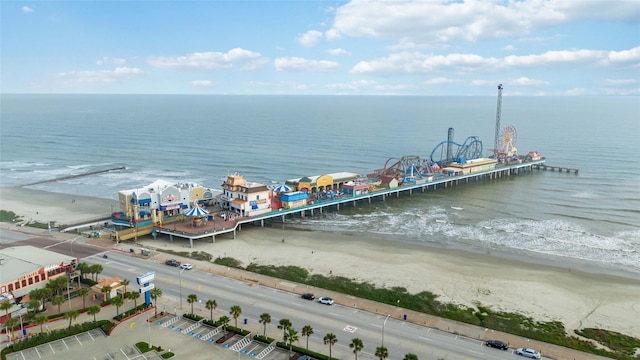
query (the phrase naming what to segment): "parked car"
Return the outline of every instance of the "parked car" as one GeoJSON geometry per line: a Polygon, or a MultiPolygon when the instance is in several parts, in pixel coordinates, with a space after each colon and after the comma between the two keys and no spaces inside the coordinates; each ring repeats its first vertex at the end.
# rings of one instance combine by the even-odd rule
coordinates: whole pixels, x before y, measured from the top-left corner
{"type": "Polygon", "coordinates": [[[310,293],[305,293],[300,296],[304,299],[309,300],[314,300],[315,298],[314,294],[310,293]]]}
{"type": "Polygon", "coordinates": [[[174,259],[170,259],[165,262],[166,265],[177,267],[180,266],[181,263],[178,261],[174,259]]]}
{"type": "Polygon", "coordinates": [[[318,299],[318,302],[322,304],[328,305],[332,305],[334,302],[334,300],[332,298],[328,297],[322,297],[318,299]]]}
{"type": "Polygon", "coordinates": [[[515,353],[522,356],[534,359],[539,359],[541,358],[541,354],[537,351],[529,348],[520,348],[516,349],[515,353]]]}
{"type": "Polygon", "coordinates": [[[185,270],[190,270],[194,267],[190,264],[186,263],[181,265],[180,264],[180,268],[184,270],[187,269],[185,270]]]}
{"type": "Polygon", "coordinates": [[[509,347],[508,344],[502,341],[498,340],[489,340],[485,342],[485,344],[486,346],[495,348],[503,350],[508,350],[509,347]]]}

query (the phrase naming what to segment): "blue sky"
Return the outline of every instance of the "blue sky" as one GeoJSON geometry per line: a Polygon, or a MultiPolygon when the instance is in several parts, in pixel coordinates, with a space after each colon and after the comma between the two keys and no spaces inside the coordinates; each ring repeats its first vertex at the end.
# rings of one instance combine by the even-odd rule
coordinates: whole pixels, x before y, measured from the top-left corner
{"type": "Polygon", "coordinates": [[[428,0],[422,1],[137,1],[4,1],[0,2],[1,37],[0,93],[226,94],[455,95],[495,95],[497,83],[503,83],[507,95],[640,95],[640,0],[538,0],[504,1],[491,0],[451,1],[428,0]]]}

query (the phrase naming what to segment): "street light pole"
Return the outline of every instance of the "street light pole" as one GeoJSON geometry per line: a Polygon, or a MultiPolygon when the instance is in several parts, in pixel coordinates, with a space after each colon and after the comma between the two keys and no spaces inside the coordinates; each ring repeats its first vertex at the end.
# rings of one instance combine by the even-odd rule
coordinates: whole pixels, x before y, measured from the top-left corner
{"type": "Polygon", "coordinates": [[[384,344],[384,339],[385,327],[386,323],[390,316],[390,313],[385,319],[383,323],[382,332],[382,340],[381,345],[383,348],[384,344]]]}

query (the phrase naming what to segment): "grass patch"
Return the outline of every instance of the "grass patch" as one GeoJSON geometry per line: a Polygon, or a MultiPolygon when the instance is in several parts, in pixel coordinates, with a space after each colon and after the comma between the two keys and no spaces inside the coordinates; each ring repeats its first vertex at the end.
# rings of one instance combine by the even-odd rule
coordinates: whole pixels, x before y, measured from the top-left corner
{"type": "Polygon", "coordinates": [[[21,216],[19,216],[15,213],[13,211],[1,210],[0,211],[0,222],[6,222],[10,223],[17,222],[21,220],[21,216]]]}

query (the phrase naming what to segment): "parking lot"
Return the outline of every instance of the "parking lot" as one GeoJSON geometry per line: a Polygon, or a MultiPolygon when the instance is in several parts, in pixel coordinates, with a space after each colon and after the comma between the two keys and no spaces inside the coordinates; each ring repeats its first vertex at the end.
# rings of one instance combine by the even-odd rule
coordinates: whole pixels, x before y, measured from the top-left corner
{"type": "Polygon", "coordinates": [[[273,360],[287,360],[289,356],[286,350],[272,347],[269,351],[264,351],[270,346],[236,334],[221,344],[215,342],[224,336],[224,330],[173,315],[167,315],[150,324],[146,320],[147,316],[143,315],[128,320],[117,326],[110,336],[106,336],[100,328],[7,355],[7,360],[57,360],[80,359],[128,360],[162,360],[161,356],[154,352],[140,353],[134,345],[138,342],[150,342],[156,346],[161,346],[163,350],[174,352],[176,359],[192,359],[213,358],[227,360],[237,360],[243,357],[273,360]]]}

